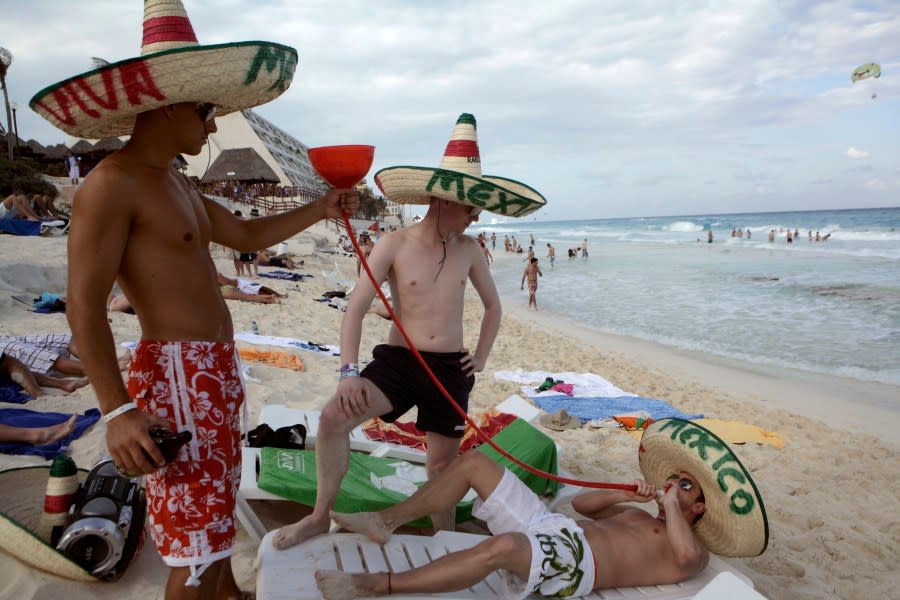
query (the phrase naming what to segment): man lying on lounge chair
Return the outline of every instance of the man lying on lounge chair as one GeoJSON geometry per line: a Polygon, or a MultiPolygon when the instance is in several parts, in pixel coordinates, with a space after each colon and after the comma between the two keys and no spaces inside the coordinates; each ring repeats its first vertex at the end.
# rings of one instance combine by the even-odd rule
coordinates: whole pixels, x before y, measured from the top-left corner
{"type": "Polygon", "coordinates": [[[701,572],[707,565],[710,551],[731,556],[761,554],[767,543],[768,531],[762,502],[748,473],[723,441],[704,428],[680,419],[663,419],[647,428],[639,452],[640,468],[651,483],[638,479],[635,491],[592,491],[577,496],[571,504],[575,510],[590,519],[577,521],[549,510],[521,481],[482,453],[468,451],[406,501],[377,513],[331,514],[332,518],[343,527],[383,544],[396,527],[444,507],[452,506],[472,487],[479,495],[473,515],[486,521],[494,536],[469,549],[448,554],[427,565],[399,573],[352,574],[332,571],[317,571],[316,581],[326,600],[334,600],[397,593],[443,593],[472,587],[496,570],[504,570],[505,597],[522,598],[531,593],[556,597],[580,597],[596,589],[677,583],[701,572]],[[657,517],[624,502],[658,502],[659,513],[657,517]],[[657,485],[664,490],[657,498],[657,485]]]}

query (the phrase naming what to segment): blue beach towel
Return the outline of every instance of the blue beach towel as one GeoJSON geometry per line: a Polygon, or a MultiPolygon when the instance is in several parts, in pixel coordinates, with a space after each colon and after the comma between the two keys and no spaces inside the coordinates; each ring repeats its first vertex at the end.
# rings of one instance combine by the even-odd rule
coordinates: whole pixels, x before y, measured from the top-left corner
{"type": "MultiPolygon", "coordinates": [[[[21,443],[0,443],[0,452],[8,454],[29,455],[35,455],[50,459],[64,452],[73,441],[81,436],[86,430],[100,419],[100,411],[96,409],[89,409],[82,415],[78,415],[74,429],[70,435],[55,442],[38,446],[21,443]]],[[[55,425],[66,421],[72,415],[60,413],[44,412],[13,408],[0,409],[0,424],[19,427],[39,427],[55,425]]]]}
{"type": "Polygon", "coordinates": [[[611,418],[615,416],[638,411],[647,411],[653,419],[659,419],[673,417],[687,420],[702,418],[702,414],[689,415],[680,411],[664,401],[636,396],[606,397],[572,397],[565,395],[552,396],[538,395],[531,398],[540,408],[549,413],[554,413],[564,408],[571,416],[579,418],[583,422],[595,419],[611,418]]]}
{"type": "Polygon", "coordinates": [[[0,402],[22,404],[34,399],[24,392],[22,387],[8,379],[8,377],[4,377],[0,379],[0,402]]]}
{"type": "Polygon", "coordinates": [[[14,219],[0,219],[0,232],[21,236],[36,236],[40,235],[41,227],[41,222],[37,221],[31,221],[24,219],[12,218],[14,219]]]}

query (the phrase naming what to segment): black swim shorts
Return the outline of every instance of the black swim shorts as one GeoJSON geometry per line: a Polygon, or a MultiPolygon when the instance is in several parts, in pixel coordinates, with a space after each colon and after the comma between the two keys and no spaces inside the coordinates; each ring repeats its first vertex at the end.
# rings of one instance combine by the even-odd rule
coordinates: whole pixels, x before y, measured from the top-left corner
{"type": "MultiPolygon", "coordinates": [[[[405,347],[380,344],[373,349],[373,361],[362,371],[361,376],[370,380],[386,395],[393,407],[392,411],[379,417],[384,421],[393,422],[414,406],[418,407],[417,427],[422,431],[438,433],[452,438],[462,438],[465,428],[465,421],[435,385],[411,351],[405,347]]],[[[441,353],[437,352],[419,352],[437,378],[447,390],[463,411],[467,411],[469,394],[474,386],[474,375],[465,375],[459,361],[464,355],[460,352],[441,353]]]]}
{"type": "Polygon", "coordinates": [[[239,262],[253,262],[256,258],[258,253],[240,253],[239,258],[239,262]]]}

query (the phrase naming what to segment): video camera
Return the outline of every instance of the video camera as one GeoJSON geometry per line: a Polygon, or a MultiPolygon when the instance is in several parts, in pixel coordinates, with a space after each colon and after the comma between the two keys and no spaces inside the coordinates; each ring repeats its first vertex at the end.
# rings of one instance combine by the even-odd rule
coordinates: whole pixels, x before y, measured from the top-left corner
{"type": "Polygon", "coordinates": [[[91,470],[75,495],[69,513],[68,524],[63,532],[57,545],[57,549],[95,576],[108,581],[115,581],[121,576],[142,544],[144,536],[144,525],[147,509],[146,497],[139,478],[131,478],[119,474],[112,459],[106,458],[97,463],[91,470]]]}

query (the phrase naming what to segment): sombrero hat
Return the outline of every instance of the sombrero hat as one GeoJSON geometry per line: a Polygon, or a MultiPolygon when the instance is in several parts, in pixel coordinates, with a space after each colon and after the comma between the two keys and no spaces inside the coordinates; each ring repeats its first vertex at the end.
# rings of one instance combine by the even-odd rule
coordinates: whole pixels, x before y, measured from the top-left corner
{"type": "Polygon", "coordinates": [[[695,534],[709,551],[724,556],[757,556],[767,548],[769,530],[763,501],[756,486],[747,470],[725,442],[709,430],[692,422],[680,419],[672,418],[655,421],[644,431],[639,448],[639,462],[641,471],[648,482],[661,488],[668,477],[684,470],[697,478],[705,498],[705,512],[694,528],[695,534]]]}
{"type": "Polygon", "coordinates": [[[554,413],[548,413],[542,414],[539,418],[539,422],[545,427],[557,431],[562,431],[581,427],[582,423],[577,417],[572,417],[564,408],[554,413]]]}
{"type": "Polygon", "coordinates": [[[145,0],[141,56],[112,63],[70,78],[41,90],[30,100],[30,107],[60,129],[73,136],[90,139],[131,134],[137,114],[168,105],[184,102],[206,102],[217,105],[217,114],[222,115],[268,102],[283,93],[291,83],[298,60],[296,49],[271,42],[252,41],[200,46],[181,0],[145,0]]]}
{"type": "MultiPolygon", "coordinates": [[[[43,512],[44,501],[50,469],[49,465],[5,470],[0,473],[0,489],[4,490],[0,498],[0,549],[33,567],[61,577],[78,581],[91,582],[102,581],[45,542],[37,533],[43,512]]],[[[79,470],[80,479],[84,479],[87,471],[79,470]]]]}
{"type": "Polygon", "coordinates": [[[482,175],[475,116],[465,113],[459,117],[438,168],[412,166],[399,166],[382,169],[375,174],[375,182],[388,200],[403,204],[429,204],[431,196],[482,209],[499,215],[521,217],[536,211],[546,204],[546,199],[537,191],[521,182],[496,176],[482,175]]]}

